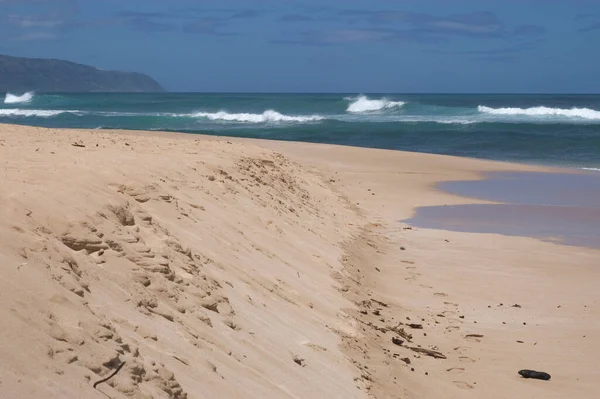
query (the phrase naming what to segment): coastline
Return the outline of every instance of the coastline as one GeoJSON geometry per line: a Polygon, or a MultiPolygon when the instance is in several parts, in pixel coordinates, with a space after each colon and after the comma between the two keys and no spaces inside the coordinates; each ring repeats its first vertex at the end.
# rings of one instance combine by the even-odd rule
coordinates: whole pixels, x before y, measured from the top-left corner
{"type": "Polygon", "coordinates": [[[441,181],[478,179],[487,171],[550,171],[558,169],[426,154],[327,145],[152,132],[66,130],[0,125],[0,146],[5,174],[0,193],[5,206],[0,227],[3,264],[24,266],[9,269],[2,280],[8,337],[30,347],[19,352],[4,346],[2,356],[14,362],[0,366],[3,396],[56,397],[72,396],[103,397],[85,383],[109,374],[122,360],[129,364],[105,391],[113,397],[140,392],[165,397],[256,397],[319,397],[359,398],[514,397],[591,397],[596,392],[595,358],[600,354],[600,296],[594,289],[599,251],[542,242],[529,238],[416,229],[397,222],[412,216],[417,206],[490,202],[457,197],[434,189],[441,181]],[[550,382],[522,380],[517,370],[536,367],[553,375],[550,382]],[[390,342],[398,323],[411,337],[401,347],[390,342]],[[447,359],[436,359],[407,348],[421,347],[441,352],[447,359]],[[19,335],[27,325],[35,331],[19,335]],[[57,381],[44,386],[42,379],[57,381]],[[41,295],[31,299],[31,289],[41,295]],[[19,386],[18,377],[30,387],[19,386]]]}

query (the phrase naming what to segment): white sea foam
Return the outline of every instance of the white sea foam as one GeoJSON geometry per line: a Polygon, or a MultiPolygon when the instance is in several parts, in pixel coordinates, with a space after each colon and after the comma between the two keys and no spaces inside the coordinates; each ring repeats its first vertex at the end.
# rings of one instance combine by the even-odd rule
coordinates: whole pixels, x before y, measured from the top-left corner
{"type": "Polygon", "coordinates": [[[441,119],[437,120],[432,120],[431,122],[442,124],[453,124],[468,125],[480,123],[480,122],[475,120],[459,119],[441,119]]]}
{"type": "Polygon", "coordinates": [[[317,115],[303,116],[291,116],[285,115],[273,110],[265,110],[262,114],[248,113],[229,113],[225,111],[221,111],[213,113],[205,112],[198,112],[190,115],[190,116],[200,118],[206,118],[210,120],[252,123],[285,122],[301,122],[299,123],[317,121],[324,119],[323,117],[317,115]]]}
{"type": "Polygon", "coordinates": [[[385,98],[379,99],[370,99],[366,96],[362,95],[357,97],[346,97],[345,100],[351,101],[347,109],[347,112],[356,113],[374,112],[381,111],[386,109],[399,108],[405,105],[405,102],[399,101],[392,101],[385,98]]]}
{"type": "Polygon", "coordinates": [[[435,117],[431,116],[421,117],[416,116],[412,117],[403,117],[399,119],[388,119],[392,122],[409,123],[429,123],[446,124],[450,124],[468,125],[473,124],[480,123],[480,121],[471,119],[447,117],[435,117]]]}
{"type": "Polygon", "coordinates": [[[553,116],[577,118],[591,120],[600,120],[600,111],[587,108],[575,108],[567,109],[544,107],[544,106],[528,108],[492,108],[480,105],[477,110],[482,113],[497,115],[531,116],[538,117],[553,116]]]}
{"type": "Polygon", "coordinates": [[[20,96],[11,94],[12,93],[6,93],[4,103],[7,104],[26,103],[30,102],[33,98],[34,97],[34,93],[32,92],[28,92],[20,96]]]}
{"type": "Polygon", "coordinates": [[[582,170],[593,171],[595,171],[600,172],[600,168],[596,168],[584,167],[579,168],[582,170]]]}
{"type": "Polygon", "coordinates": [[[69,110],[54,110],[22,109],[17,108],[13,109],[0,109],[0,117],[54,117],[65,113],[69,113],[77,115],[97,115],[107,117],[172,117],[195,118],[204,118],[215,121],[237,122],[244,123],[304,123],[322,120],[326,118],[318,115],[298,116],[291,116],[282,114],[273,110],[267,110],[261,114],[247,113],[229,113],[225,111],[221,111],[212,113],[206,112],[201,112],[185,114],[169,113],[146,113],[124,112],[89,111],[69,110]]]}
{"type": "Polygon", "coordinates": [[[10,116],[33,117],[51,117],[59,115],[65,113],[78,113],[78,111],[68,110],[50,110],[16,109],[0,109],[0,116],[10,116]]]}

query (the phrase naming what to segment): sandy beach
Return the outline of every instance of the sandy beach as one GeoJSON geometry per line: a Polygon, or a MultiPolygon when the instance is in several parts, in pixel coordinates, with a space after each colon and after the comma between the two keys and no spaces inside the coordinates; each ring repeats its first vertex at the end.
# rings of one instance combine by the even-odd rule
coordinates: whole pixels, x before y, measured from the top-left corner
{"type": "Polygon", "coordinates": [[[0,315],[3,324],[0,345],[0,398],[181,398],[592,398],[600,396],[600,289],[600,250],[545,242],[531,238],[414,228],[400,221],[414,216],[416,207],[482,203],[435,190],[436,182],[477,179],[488,171],[543,171],[538,167],[445,156],[326,145],[227,138],[173,133],[50,129],[0,124],[0,315]],[[516,373],[523,368],[551,373],[551,381],[523,379],[516,373]],[[93,388],[93,384],[118,370],[117,375],[93,388]]]}

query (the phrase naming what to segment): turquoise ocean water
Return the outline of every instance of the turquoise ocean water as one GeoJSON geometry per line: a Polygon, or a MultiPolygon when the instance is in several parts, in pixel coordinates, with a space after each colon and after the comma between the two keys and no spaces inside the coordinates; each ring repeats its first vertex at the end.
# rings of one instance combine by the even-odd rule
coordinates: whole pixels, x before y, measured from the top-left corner
{"type": "Polygon", "coordinates": [[[4,98],[0,97],[0,123],[67,128],[158,130],[350,145],[455,155],[498,160],[583,168],[600,170],[600,95],[482,95],[388,94],[187,94],[171,93],[149,94],[69,94],[7,93],[4,98]]]}

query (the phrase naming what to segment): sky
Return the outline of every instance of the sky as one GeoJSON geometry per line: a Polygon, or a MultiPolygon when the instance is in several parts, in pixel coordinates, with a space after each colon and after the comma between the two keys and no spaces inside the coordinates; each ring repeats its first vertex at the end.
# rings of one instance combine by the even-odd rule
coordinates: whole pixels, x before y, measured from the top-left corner
{"type": "Polygon", "coordinates": [[[167,90],[191,92],[246,92],[481,93],[600,93],[600,0],[361,0],[60,0],[0,0],[0,54],[29,57],[56,58],[92,65],[102,69],[143,72],[158,80],[167,90]]]}

